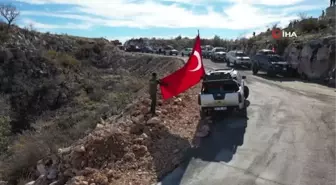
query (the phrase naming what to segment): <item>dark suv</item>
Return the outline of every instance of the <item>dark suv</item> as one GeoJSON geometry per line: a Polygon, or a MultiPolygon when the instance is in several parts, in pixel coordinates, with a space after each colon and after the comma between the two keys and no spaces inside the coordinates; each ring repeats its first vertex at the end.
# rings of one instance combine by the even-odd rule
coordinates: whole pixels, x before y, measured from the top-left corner
{"type": "Polygon", "coordinates": [[[280,74],[284,76],[287,76],[291,74],[291,68],[290,64],[286,61],[279,55],[278,55],[271,51],[261,50],[253,57],[252,58],[252,71],[255,76],[259,72],[257,71],[262,71],[267,72],[268,77],[269,76],[274,76],[278,74],[280,74]]]}

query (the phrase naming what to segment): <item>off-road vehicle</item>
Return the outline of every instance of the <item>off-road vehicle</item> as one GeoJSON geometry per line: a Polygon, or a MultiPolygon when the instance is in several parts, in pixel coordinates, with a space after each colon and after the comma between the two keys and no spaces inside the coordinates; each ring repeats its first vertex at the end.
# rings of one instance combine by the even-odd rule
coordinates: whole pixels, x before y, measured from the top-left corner
{"type": "Polygon", "coordinates": [[[249,95],[249,88],[245,85],[245,81],[246,77],[239,74],[239,72],[233,69],[219,69],[212,71],[208,72],[203,78],[202,85],[202,89],[198,97],[198,102],[200,106],[200,114],[202,119],[207,116],[211,116],[213,112],[222,111],[231,111],[235,110],[241,113],[245,118],[246,114],[246,100],[249,95]]]}

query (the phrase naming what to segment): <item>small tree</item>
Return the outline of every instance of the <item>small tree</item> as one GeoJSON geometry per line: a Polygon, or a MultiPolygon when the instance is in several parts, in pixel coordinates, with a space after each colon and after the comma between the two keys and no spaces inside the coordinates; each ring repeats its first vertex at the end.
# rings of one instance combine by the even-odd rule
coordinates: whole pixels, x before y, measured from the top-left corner
{"type": "Polygon", "coordinates": [[[253,32],[253,36],[254,38],[256,33],[254,32],[253,32]]]}
{"type": "Polygon", "coordinates": [[[0,14],[7,22],[7,32],[10,28],[10,27],[15,19],[19,16],[20,12],[18,11],[16,7],[10,4],[3,4],[1,5],[0,6],[0,14]]]}
{"type": "Polygon", "coordinates": [[[307,13],[303,12],[299,13],[298,15],[300,19],[300,20],[304,20],[308,18],[307,15],[307,13]]]}

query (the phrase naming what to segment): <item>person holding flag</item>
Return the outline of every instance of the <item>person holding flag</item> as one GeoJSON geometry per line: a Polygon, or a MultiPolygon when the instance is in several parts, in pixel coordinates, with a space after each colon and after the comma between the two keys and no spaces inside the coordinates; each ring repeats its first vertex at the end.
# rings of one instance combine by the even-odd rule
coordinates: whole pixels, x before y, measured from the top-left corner
{"type": "Polygon", "coordinates": [[[205,74],[205,71],[204,66],[202,61],[201,44],[199,33],[198,33],[197,37],[196,37],[194,46],[189,58],[187,62],[183,67],[171,74],[161,79],[160,80],[160,87],[162,96],[164,100],[166,100],[175,96],[179,95],[200,82],[202,78],[205,74]]]}

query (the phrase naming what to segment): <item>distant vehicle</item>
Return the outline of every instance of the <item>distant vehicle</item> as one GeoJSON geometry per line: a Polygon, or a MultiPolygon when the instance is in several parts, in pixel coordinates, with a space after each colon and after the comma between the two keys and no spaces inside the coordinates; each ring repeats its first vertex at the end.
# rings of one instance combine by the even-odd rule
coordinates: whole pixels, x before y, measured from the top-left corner
{"type": "Polygon", "coordinates": [[[181,51],[181,55],[182,57],[185,56],[190,56],[191,52],[192,52],[192,48],[186,48],[181,51]]]}
{"type": "Polygon", "coordinates": [[[235,66],[244,66],[250,68],[251,66],[251,62],[250,57],[249,57],[242,51],[236,50],[232,50],[234,51],[230,51],[226,54],[226,58],[227,66],[230,66],[232,64],[235,66]]]}
{"type": "Polygon", "coordinates": [[[216,47],[211,50],[211,54],[210,56],[211,60],[216,61],[225,61],[226,59],[226,52],[224,48],[222,47],[216,47]]]}
{"type": "Polygon", "coordinates": [[[206,46],[201,46],[202,50],[202,56],[205,58],[210,58],[211,50],[214,48],[210,45],[204,45],[206,46]]]}
{"type": "Polygon", "coordinates": [[[130,46],[127,46],[125,50],[129,52],[140,52],[141,50],[139,46],[132,45],[128,45],[130,46]]]}
{"type": "Polygon", "coordinates": [[[246,116],[246,100],[249,95],[249,88],[246,86],[244,81],[246,77],[241,75],[239,72],[233,69],[220,69],[208,72],[203,79],[202,84],[202,89],[198,96],[198,103],[200,106],[200,114],[202,119],[206,116],[211,116],[212,113],[218,111],[228,111],[237,110],[241,112],[246,116]]]}
{"type": "Polygon", "coordinates": [[[267,72],[268,77],[269,76],[274,76],[278,74],[279,74],[286,76],[293,74],[292,73],[291,65],[280,56],[274,53],[273,51],[269,50],[261,50],[257,52],[257,54],[253,57],[252,58],[252,71],[255,76],[259,72],[257,71],[262,71],[267,72]]]}
{"type": "Polygon", "coordinates": [[[166,55],[178,55],[179,52],[171,46],[165,46],[167,47],[163,48],[163,54],[166,55]]]}
{"type": "Polygon", "coordinates": [[[153,49],[155,54],[162,54],[163,52],[163,48],[162,47],[158,47],[153,49]]]}
{"type": "Polygon", "coordinates": [[[121,45],[116,46],[120,49],[118,50],[123,50],[124,52],[125,48],[125,47],[121,45]]]}
{"type": "Polygon", "coordinates": [[[154,53],[155,52],[153,48],[149,46],[146,46],[142,48],[142,52],[147,53],[154,53]]]}

